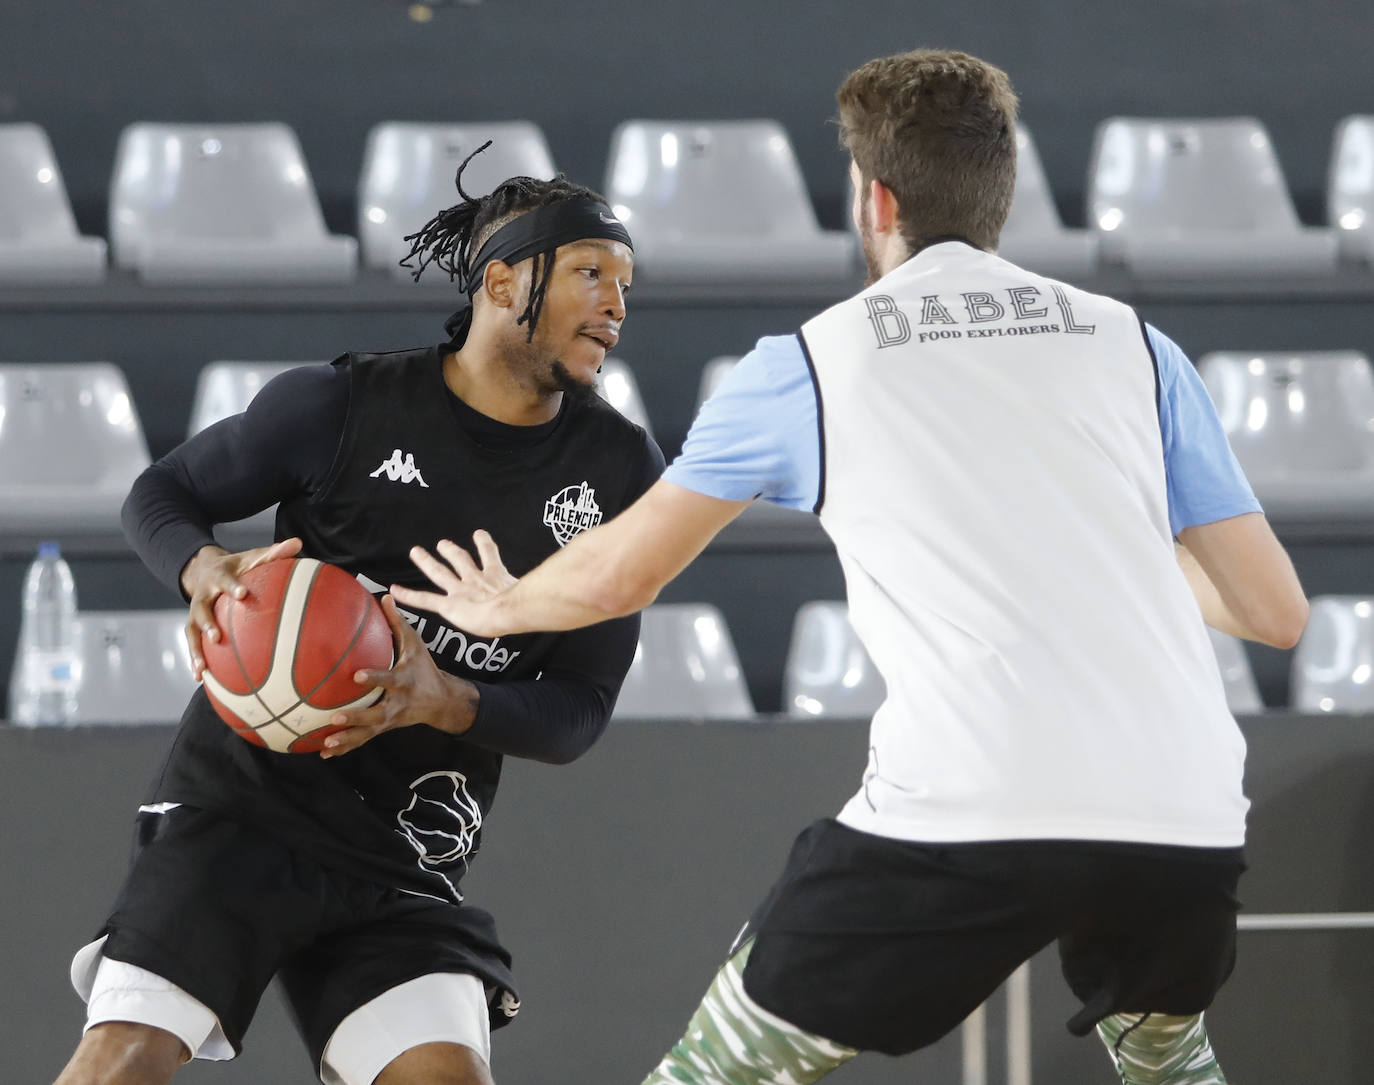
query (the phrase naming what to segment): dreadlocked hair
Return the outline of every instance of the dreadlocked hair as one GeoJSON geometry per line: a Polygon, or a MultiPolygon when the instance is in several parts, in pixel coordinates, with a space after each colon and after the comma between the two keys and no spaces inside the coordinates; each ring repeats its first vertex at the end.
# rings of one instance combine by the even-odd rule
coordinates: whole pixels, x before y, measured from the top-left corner
{"type": "MultiPolygon", "coordinates": [[[[412,278],[418,281],[426,268],[432,264],[466,286],[472,272],[471,261],[492,234],[512,220],[539,207],[570,199],[605,200],[599,193],[569,181],[561,174],[548,181],[520,175],[505,180],[486,196],[472,197],[462,188],[462,174],[472,159],[492,144],[488,141],[463,160],[455,174],[455,186],[463,201],[438,213],[416,232],[403,238],[412,246],[399,265],[412,269],[412,278]]],[[[528,324],[527,341],[532,340],[555,261],[554,251],[534,255],[530,291],[525,310],[517,319],[517,324],[528,324]]]]}

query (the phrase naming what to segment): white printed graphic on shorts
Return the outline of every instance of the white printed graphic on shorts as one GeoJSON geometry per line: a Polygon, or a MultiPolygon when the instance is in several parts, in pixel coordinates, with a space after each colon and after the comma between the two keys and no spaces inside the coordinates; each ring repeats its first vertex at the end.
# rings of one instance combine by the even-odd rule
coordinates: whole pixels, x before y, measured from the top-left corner
{"type": "Polygon", "coordinates": [[[456,882],[466,870],[466,857],[473,849],[482,821],[481,810],[466,788],[466,777],[458,771],[436,771],[425,775],[409,784],[413,794],[410,804],[396,815],[400,832],[417,851],[421,869],[444,879],[457,901],[463,899],[456,882]]]}

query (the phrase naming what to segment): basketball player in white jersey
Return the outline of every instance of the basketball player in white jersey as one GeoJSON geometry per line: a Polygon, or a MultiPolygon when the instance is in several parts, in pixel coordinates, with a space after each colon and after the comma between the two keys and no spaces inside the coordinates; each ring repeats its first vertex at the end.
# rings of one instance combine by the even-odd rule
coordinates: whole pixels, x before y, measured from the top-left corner
{"type": "Polygon", "coordinates": [[[763,339],[700,412],[678,461],[620,517],[584,535],[510,587],[497,561],[480,568],[451,542],[411,555],[444,594],[393,588],[396,597],[487,635],[582,626],[641,608],[756,496],[818,513],[845,567],[851,621],[887,682],[888,697],[872,721],[869,762],[860,787],[841,812],[804,830],[778,883],[747,927],[684,1035],[647,1082],[749,1085],[814,1082],[863,1049],[898,1055],[932,1043],[953,1028],[1027,958],[1057,941],[1066,979],[1083,1005],[1067,1024],[1076,1035],[1098,1030],[1124,1082],[1205,1085],[1224,1082],[1200,1016],[1232,969],[1247,801],[1241,791],[1244,744],[1223,693],[1204,625],[1283,648],[1296,643],[1308,611],[1299,582],[1231,454],[1209,399],[1184,352],[1122,304],[1033,274],[995,255],[1015,180],[1015,98],[1003,72],[962,53],[922,51],[870,61],[845,81],[838,96],[871,285],[785,337],[763,339]]]}

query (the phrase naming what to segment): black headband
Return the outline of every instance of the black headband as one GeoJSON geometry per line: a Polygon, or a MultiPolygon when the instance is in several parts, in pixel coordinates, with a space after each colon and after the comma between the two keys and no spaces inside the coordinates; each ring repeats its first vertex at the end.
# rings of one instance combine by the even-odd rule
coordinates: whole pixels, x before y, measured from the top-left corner
{"type": "Polygon", "coordinates": [[[543,205],[508,222],[491,235],[471,262],[464,291],[473,298],[481,286],[486,265],[496,259],[512,266],[538,253],[551,252],[560,246],[584,239],[607,239],[621,242],[633,249],[630,234],[603,201],[580,197],[543,205]]]}
{"type": "Polygon", "coordinates": [[[453,341],[458,342],[465,338],[472,316],[472,300],[482,286],[486,266],[495,259],[512,266],[539,253],[551,254],[560,246],[587,239],[606,239],[620,242],[634,249],[628,232],[606,203],[595,199],[579,197],[546,204],[520,215],[494,232],[470,262],[464,287],[469,302],[445,322],[445,328],[453,341]]]}

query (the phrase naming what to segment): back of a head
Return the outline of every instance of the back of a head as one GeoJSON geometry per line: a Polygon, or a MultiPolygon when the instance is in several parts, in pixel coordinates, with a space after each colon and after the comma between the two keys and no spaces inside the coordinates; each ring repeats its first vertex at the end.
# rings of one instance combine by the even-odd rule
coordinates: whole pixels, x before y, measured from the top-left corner
{"type": "Polygon", "coordinates": [[[1015,125],[1018,102],[1004,71],[959,51],[918,50],[870,61],[849,75],[837,93],[842,143],[851,154],[865,181],[880,180],[898,199],[903,237],[914,250],[935,237],[960,236],[983,249],[994,250],[1012,202],[1016,170],[1015,125]]]}

